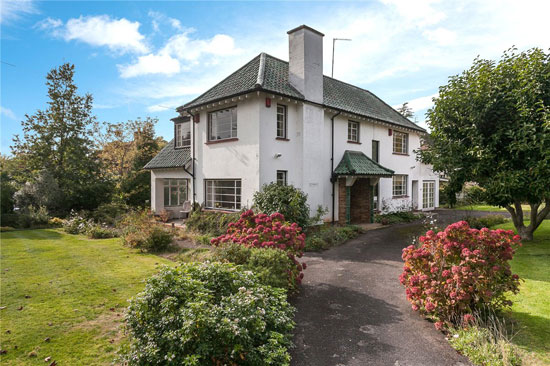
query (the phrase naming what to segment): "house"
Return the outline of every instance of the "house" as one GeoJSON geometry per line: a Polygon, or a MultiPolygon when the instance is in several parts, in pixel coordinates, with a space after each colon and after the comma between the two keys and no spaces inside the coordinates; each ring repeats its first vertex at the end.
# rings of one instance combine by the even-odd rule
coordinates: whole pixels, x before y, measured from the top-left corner
{"type": "Polygon", "coordinates": [[[267,183],[291,184],[305,191],[312,211],[321,206],[329,210],[324,220],[344,223],[371,222],[374,210],[431,209],[438,206],[439,177],[429,167],[416,160],[414,150],[420,149],[421,137],[426,131],[403,116],[369,91],[323,75],[323,33],[303,25],[289,31],[289,62],[262,53],[203,94],[177,109],[179,115],[174,119],[174,139],[145,166],[151,173],[151,208],[157,212],[166,209],[178,213],[185,201],[199,202],[207,210],[239,210],[252,205],[254,193],[267,183]]]}

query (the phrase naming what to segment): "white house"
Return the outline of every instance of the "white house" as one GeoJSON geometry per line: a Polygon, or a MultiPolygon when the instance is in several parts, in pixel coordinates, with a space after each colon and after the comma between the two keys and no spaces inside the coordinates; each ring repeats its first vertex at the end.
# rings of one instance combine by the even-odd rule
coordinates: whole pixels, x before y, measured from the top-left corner
{"type": "Polygon", "coordinates": [[[420,148],[420,138],[426,131],[401,115],[369,91],[323,75],[323,34],[303,24],[289,31],[289,63],[262,53],[200,96],[177,109],[179,116],[174,119],[174,138],[145,168],[151,170],[151,206],[154,211],[171,210],[177,214],[185,201],[199,202],[205,209],[222,210],[239,210],[252,205],[254,193],[267,183],[292,184],[307,193],[309,206],[314,210],[320,205],[328,209],[326,221],[353,222],[370,222],[375,209],[384,210],[403,208],[432,209],[438,206],[439,177],[427,166],[416,160],[414,151],[420,148]]]}

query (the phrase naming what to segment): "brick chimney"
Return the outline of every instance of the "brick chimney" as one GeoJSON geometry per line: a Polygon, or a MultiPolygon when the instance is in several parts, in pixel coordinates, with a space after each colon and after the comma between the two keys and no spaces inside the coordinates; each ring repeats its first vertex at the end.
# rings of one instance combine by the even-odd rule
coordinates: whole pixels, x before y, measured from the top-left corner
{"type": "Polygon", "coordinates": [[[318,103],[323,103],[323,40],[324,34],[306,25],[302,25],[287,32],[289,36],[289,80],[290,84],[303,94],[306,100],[318,103]]]}

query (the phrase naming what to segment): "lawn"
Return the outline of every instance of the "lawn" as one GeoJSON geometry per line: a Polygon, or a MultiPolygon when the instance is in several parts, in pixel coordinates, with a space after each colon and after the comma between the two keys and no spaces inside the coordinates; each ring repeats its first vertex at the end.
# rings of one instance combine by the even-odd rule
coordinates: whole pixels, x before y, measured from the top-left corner
{"type": "Polygon", "coordinates": [[[58,365],[107,365],[112,363],[116,351],[123,340],[121,328],[124,310],[127,306],[127,300],[144,288],[144,280],[157,271],[157,264],[174,264],[164,258],[140,253],[122,246],[119,239],[91,240],[81,236],[69,235],[53,229],[5,232],[1,234],[1,296],[0,305],[1,327],[0,332],[1,348],[8,352],[0,357],[0,363],[8,365],[47,365],[55,360],[58,365]],[[44,363],[46,357],[52,357],[50,362],[44,363]]]}
{"type": "MultiPolygon", "coordinates": [[[[531,351],[545,364],[550,364],[550,220],[545,220],[535,233],[533,242],[525,242],[522,247],[518,249],[512,262],[512,270],[524,280],[521,285],[519,294],[512,297],[514,304],[507,315],[518,323],[515,327],[519,332],[512,341],[523,349],[531,351]]],[[[498,226],[507,229],[513,229],[513,225],[509,223],[498,226]]]]}
{"type": "MultiPolygon", "coordinates": [[[[499,212],[508,212],[505,208],[501,207],[488,205],[484,204],[474,204],[470,205],[465,205],[457,206],[453,207],[453,209],[458,210],[469,210],[478,211],[499,212]]],[[[531,209],[530,206],[523,204],[522,208],[524,212],[529,211],[530,213],[531,209]]]]}

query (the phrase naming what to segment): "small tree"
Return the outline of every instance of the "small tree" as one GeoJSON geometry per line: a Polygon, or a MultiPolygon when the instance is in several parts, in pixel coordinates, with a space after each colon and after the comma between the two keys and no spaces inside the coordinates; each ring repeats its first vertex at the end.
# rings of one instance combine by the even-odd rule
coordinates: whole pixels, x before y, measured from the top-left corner
{"type": "Polygon", "coordinates": [[[397,112],[398,112],[402,115],[407,118],[411,118],[414,117],[414,113],[412,109],[408,104],[408,102],[404,102],[401,107],[397,108],[397,112]]]}
{"type": "Polygon", "coordinates": [[[523,239],[531,241],[534,232],[550,212],[550,55],[539,49],[535,48],[518,54],[514,49],[505,52],[498,63],[477,58],[470,69],[450,78],[447,85],[440,87],[439,96],[434,99],[434,107],[427,112],[431,135],[426,142],[427,148],[417,152],[424,163],[432,164],[434,170],[445,173],[452,183],[448,186],[458,192],[465,182],[474,181],[485,190],[483,198],[487,203],[504,207],[510,212],[514,225],[523,239]],[[529,224],[525,225],[522,203],[530,204],[529,224]]]}
{"type": "Polygon", "coordinates": [[[262,212],[269,215],[277,212],[282,214],[287,221],[296,223],[303,228],[307,226],[309,221],[310,208],[307,202],[307,194],[291,185],[283,185],[275,183],[271,183],[263,186],[261,191],[255,193],[253,201],[255,206],[262,212]]]}

